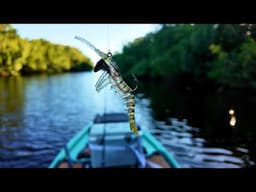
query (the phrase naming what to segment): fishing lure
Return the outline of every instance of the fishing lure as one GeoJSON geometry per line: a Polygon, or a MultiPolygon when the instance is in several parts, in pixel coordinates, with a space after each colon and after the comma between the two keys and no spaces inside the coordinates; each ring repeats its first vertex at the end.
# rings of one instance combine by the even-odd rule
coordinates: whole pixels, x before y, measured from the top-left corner
{"type": "MultiPolygon", "coordinates": [[[[95,51],[101,58],[96,64],[95,69],[94,67],[94,72],[98,72],[99,70],[103,70],[102,74],[98,80],[95,85],[97,93],[98,92],[99,92],[108,85],[111,84],[111,88],[114,88],[122,97],[125,100],[128,111],[130,130],[136,135],[138,135],[138,130],[136,126],[135,119],[135,98],[133,94],[131,93],[137,89],[137,84],[134,89],[130,88],[121,75],[120,70],[118,66],[114,60],[113,62],[112,55],[109,51],[107,54],[103,52],[98,49],[88,41],[85,39],[81,37],[75,36],[76,39],[81,41],[88,45],[91,49],[95,51]]],[[[138,81],[134,76],[134,80],[138,82],[138,81]]]]}

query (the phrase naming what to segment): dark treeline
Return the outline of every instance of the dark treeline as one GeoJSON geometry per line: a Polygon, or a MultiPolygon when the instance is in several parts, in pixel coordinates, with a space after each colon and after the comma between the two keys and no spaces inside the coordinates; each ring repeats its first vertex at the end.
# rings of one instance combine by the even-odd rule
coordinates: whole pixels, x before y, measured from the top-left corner
{"type": "Polygon", "coordinates": [[[193,25],[189,24],[165,24],[156,32],[147,34],[145,37],[139,38],[123,47],[122,52],[115,54],[114,58],[120,66],[121,70],[124,74],[134,74],[141,77],[146,77],[151,79],[160,78],[171,81],[176,80],[176,81],[183,80],[198,83],[212,83],[232,87],[243,87],[256,88],[256,25],[252,24],[197,24],[193,25]]]}
{"type": "Polygon", "coordinates": [[[6,76],[23,74],[46,73],[57,73],[71,71],[86,71],[92,69],[92,63],[89,58],[83,55],[78,49],[58,44],[54,44],[48,41],[42,39],[28,40],[20,37],[12,26],[8,24],[0,24],[0,76],[6,76]]]}

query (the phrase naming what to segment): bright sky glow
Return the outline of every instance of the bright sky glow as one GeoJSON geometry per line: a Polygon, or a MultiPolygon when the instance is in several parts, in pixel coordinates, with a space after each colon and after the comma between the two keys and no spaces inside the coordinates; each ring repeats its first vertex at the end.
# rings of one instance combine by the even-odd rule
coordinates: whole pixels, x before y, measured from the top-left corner
{"type": "Polygon", "coordinates": [[[42,38],[55,43],[67,45],[78,48],[95,63],[99,60],[99,56],[90,49],[86,45],[79,41],[73,38],[76,35],[83,37],[87,39],[99,49],[105,52],[107,52],[109,48],[112,53],[121,52],[123,45],[137,38],[145,35],[158,29],[160,25],[154,24],[12,24],[17,30],[18,33],[21,37],[29,39],[29,40],[42,38]]]}

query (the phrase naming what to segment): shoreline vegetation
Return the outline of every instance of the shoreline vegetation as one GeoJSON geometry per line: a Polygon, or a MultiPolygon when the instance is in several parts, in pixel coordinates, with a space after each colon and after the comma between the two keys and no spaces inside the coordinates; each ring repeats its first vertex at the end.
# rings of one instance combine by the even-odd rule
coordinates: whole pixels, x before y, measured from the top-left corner
{"type": "Polygon", "coordinates": [[[39,74],[52,74],[65,72],[69,72],[88,71],[93,69],[93,65],[90,59],[84,55],[81,51],[77,49],[72,47],[54,43],[52,43],[43,39],[37,39],[29,40],[22,38],[18,35],[16,30],[9,24],[0,24],[0,76],[6,76],[4,77],[24,75],[39,74]]]}
{"type": "Polygon", "coordinates": [[[243,88],[256,89],[256,24],[163,24],[158,31],[149,33],[143,37],[138,38],[124,46],[121,52],[114,55],[114,60],[118,63],[123,74],[127,76],[132,73],[141,79],[161,80],[176,83],[184,82],[185,84],[206,85],[213,85],[218,87],[243,88]]]}
{"type": "MultiPolygon", "coordinates": [[[[113,55],[113,58],[118,64],[124,77],[129,81],[131,73],[135,75],[142,81],[165,81],[171,84],[178,84],[192,87],[197,86],[219,88],[256,89],[256,24],[161,24],[159,30],[147,34],[143,37],[138,38],[124,46],[121,52],[113,55]]],[[[27,40],[20,37],[12,26],[8,24],[0,24],[0,76],[9,76],[39,74],[43,73],[52,74],[66,72],[71,72],[88,71],[93,69],[93,65],[90,59],[82,54],[79,50],[71,47],[52,43],[42,39],[27,40]]]]}

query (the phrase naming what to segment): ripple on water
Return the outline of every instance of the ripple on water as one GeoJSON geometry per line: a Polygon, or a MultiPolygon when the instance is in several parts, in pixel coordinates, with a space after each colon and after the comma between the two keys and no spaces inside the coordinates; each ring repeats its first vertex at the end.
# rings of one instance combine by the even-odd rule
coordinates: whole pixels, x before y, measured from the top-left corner
{"type": "MultiPolygon", "coordinates": [[[[0,92],[1,97],[0,108],[0,167],[48,167],[50,163],[62,147],[79,131],[90,121],[94,119],[95,113],[104,113],[104,93],[97,94],[94,86],[96,82],[92,83],[87,83],[94,79],[94,73],[77,73],[70,74],[47,76],[26,77],[22,78],[22,84],[14,83],[10,86],[4,87],[4,91],[0,92]]],[[[161,96],[158,102],[148,95],[156,92],[155,85],[151,92],[138,93],[136,96],[136,118],[141,121],[140,125],[149,129],[155,136],[169,151],[173,153],[182,167],[193,167],[200,168],[204,167],[217,168],[237,168],[242,167],[246,164],[252,165],[256,164],[250,160],[249,155],[250,151],[243,146],[233,146],[228,148],[212,146],[207,141],[201,134],[200,128],[190,126],[188,120],[175,118],[171,118],[167,115],[163,115],[166,121],[160,121],[155,119],[153,114],[157,113],[156,109],[153,105],[161,105],[161,112],[169,114],[176,111],[170,111],[170,105],[165,101],[161,104],[161,96]]],[[[117,96],[111,96],[108,100],[109,107],[108,111],[123,109],[123,102],[116,100],[117,96]]],[[[156,95],[161,95],[161,89],[156,95]]],[[[178,101],[174,99],[180,109],[178,101]]],[[[166,94],[166,90],[162,93],[166,94]]]]}
{"type": "MultiPolygon", "coordinates": [[[[169,118],[171,125],[167,125],[164,121],[155,121],[156,128],[154,129],[151,128],[150,131],[169,151],[173,153],[182,167],[187,168],[194,167],[201,168],[199,167],[218,168],[240,168],[244,166],[244,160],[239,156],[235,156],[234,152],[230,150],[222,148],[215,148],[205,147],[206,140],[197,136],[194,136],[193,132],[200,132],[199,128],[195,128],[187,125],[187,121],[180,121],[176,118],[169,118]]],[[[244,153],[248,153],[247,149],[239,147],[235,150],[244,153]]],[[[255,163],[251,162],[252,166],[255,163]]]]}

